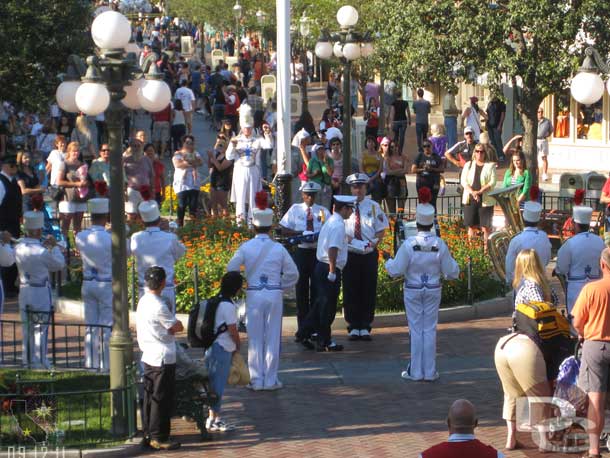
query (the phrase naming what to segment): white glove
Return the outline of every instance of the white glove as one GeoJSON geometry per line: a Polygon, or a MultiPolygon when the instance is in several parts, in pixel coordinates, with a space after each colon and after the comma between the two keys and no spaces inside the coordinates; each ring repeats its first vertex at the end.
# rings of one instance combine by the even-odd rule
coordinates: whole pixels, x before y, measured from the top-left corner
{"type": "Polygon", "coordinates": [[[329,272],[327,277],[328,281],[329,281],[333,283],[336,281],[336,273],[332,272],[329,272]]]}
{"type": "Polygon", "coordinates": [[[305,230],[307,231],[303,231],[302,235],[304,236],[313,235],[314,233],[313,231],[309,231],[305,230]]]}

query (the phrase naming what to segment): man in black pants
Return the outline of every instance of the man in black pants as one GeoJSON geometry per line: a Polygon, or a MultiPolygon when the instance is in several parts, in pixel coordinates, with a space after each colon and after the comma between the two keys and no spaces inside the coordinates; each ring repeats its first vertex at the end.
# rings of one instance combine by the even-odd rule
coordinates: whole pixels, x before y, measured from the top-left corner
{"type": "Polygon", "coordinates": [[[378,271],[378,256],[377,245],[383,238],[385,231],[389,226],[388,220],[378,203],[366,197],[366,191],[369,178],[366,174],[356,173],[347,177],[346,183],[350,186],[352,194],[357,199],[353,213],[346,222],[346,233],[350,242],[347,264],[344,271],[344,284],[343,293],[345,316],[348,326],[349,340],[371,341],[371,323],[373,322],[376,303],[376,294],[378,271]]]}
{"type": "MultiPolygon", "coordinates": [[[[0,232],[5,231],[9,232],[13,238],[19,238],[20,234],[20,222],[22,215],[22,193],[16,179],[17,171],[17,165],[15,156],[8,156],[3,160],[2,167],[0,174],[0,232]]],[[[17,273],[17,266],[14,264],[9,267],[2,268],[2,279],[4,286],[4,292],[6,297],[15,297],[18,293],[18,289],[16,285],[17,273]]]]}
{"type": "Polygon", "coordinates": [[[347,245],[345,229],[345,221],[352,212],[352,207],[356,200],[353,196],[335,195],[334,212],[321,229],[316,252],[317,263],[314,270],[313,280],[315,299],[297,338],[305,338],[317,333],[317,343],[316,350],[320,352],[333,352],[343,350],[343,346],[331,340],[331,326],[335,318],[337,307],[337,301],[341,284],[341,272],[347,261],[347,245]]]}
{"type": "Polygon", "coordinates": [[[175,333],[183,331],[183,325],[171,312],[166,299],[161,295],[166,283],[166,277],[165,270],[158,266],[152,266],[145,272],[146,293],[138,302],[136,321],[138,344],[142,353],[142,361],[144,369],[144,399],[142,413],[143,430],[144,434],[143,446],[158,450],[172,450],[180,447],[180,443],[170,440],[170,421],[174,402],[176,355],[175,333]]]}
{"type": "MultiPolygon", "coordinates": [[[[280,221],[281,231],[287,235],[312,235],[320,232],[323,225],[330,217],[330,212],[324,207],[315,203],[316,194],[321,190],[321,186],[313,181],[302,183],[301,190],[303,202],[293,204],[280,221]]],[[[294,260],[299,272],[299,279],[296,286],[297,321],[298,325],[296,341],[308,349],[314,349],[314,345],[310,340],[310,336],[298,337],[303,334],[302,329],[303,322],[315,300],[315,295],[313,287],[313,276],[316,263],[316,255],[317,241],[310,242],[302,241],[294,253],[294,260]]]]}

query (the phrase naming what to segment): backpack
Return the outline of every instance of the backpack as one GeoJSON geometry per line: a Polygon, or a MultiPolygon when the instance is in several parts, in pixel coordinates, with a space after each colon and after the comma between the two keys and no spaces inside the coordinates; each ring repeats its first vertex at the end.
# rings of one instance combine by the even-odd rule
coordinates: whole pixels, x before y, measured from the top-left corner
{"type": "Polygon", "coordinates": [[[187,336],[189,346],[193,348],[201,348],[206,349],[212,346],[217,337],[228,329],[226,323],[221,324],[216,332],[214,327],[217,309],[223,298],[219,295],[206,300],[202,301],[194,307],[189,313],[187,336]]]}
{"type": "Polygon", "coordinates": [[[555,306],[547,302],[537,302],[533,301],[517,305],[513,318],[513,331],[527,335],[535,341],[543,353],[547,368],[547,380],[555,380],[560,366],[564,359],[574,354],[574,347],[576,339],[572,336],[570,324],[566,317],[558,311],[555,306]]]}

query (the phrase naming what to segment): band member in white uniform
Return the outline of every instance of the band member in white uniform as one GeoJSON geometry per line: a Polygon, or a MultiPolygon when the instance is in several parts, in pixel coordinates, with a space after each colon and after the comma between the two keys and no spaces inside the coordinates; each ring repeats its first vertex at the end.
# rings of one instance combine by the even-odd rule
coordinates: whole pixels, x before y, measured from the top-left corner
{"type": "Polygon", "coordinates": [[[345,220],[349,218],[352,213],[356,200],[355,196],[334,195],[334,212],[321,229],[316,254],[317,262],[314,272],[314,284],[315,300],[312,308],[304,321],[302,328],[303,337],[311,336],[315,333],[317,337],[316,351],[334,352],[343,350],[343,345],[338,344],[331,339],[331,326],[335,318],[337,307],[337,302],[341,285],[342,272],[347,262],[347,253],[348,245],[345,227],[345,220]]]}
{"type": "Polygon", "coordinates": [[[262,189],[260,170],[260,154],[264,145],[261,137],[255,136],[254,129],[254,120],[252,109],[249,105],[245,104],[240,107],[240,121],[241,133],[230,140],[226,153],[226,158],[234,163],[230,201],[235,203],[236,218],[238,223],[245,221],[250,224],[254,207],[256,193],[262,189]]]}
{"type": "Polygon", "coordinates": [[[593,211],[591,207],[581,206],[574,206],[573,211],[573,218],[576,234],[564,242],[558,251],[555,272],[567,276],[567,292],[566,305],[568,314],[571,314],[572,308],[581,290],[588,282],[602,278],[600,263],[601,253],[605,247],[603,239],[597,235],[589,232],[591,217],[593,211]]]}
{"type": "MultiPolygon", "coordinates": [[[[15,259],[14,250],[10,244],[12,238],[12,234],[7,231],[3,231],[0,235],[0,267],[9,267],[15,263],[15,259]]],[[[3,313],[4,297],[3,283],[0,278],[0,316],[1,318],[3,313]]]]}
{"type": "Polygon", "coordinates": [[[78,233],[76,237],[76,246],[79,251],[83,266],[82,296],[84,304],[84,318],[87,325],[98,325],[108,326],[108,328],[87,327],[85,335],[85,367],[101,369],[105,371],[109,370],[109,339],[113,322],[112,305],[112,244],[111,235],[105,227],[108,221],[109,203],[108,198],[96,198],[88,200],[88,208],[91,215],[91,227],[78,233]]]}
{"type": "Polygon", "coordinates": [[[161,222],[161,216],[157,203],[153,201],[143,201],[138,208],[141,218],[146,228],[142,231],[133,234],[130,241],[130,251],[136,258],[140,299],[144,294],[144,275],[147,269],[153,266],[161,266],[166,273],[166,285],[161,295],[170,301],[170,309],[174,314],[176,310],[176,301],[174,285],[174,264],[186,253],[186,248],[178,239],[176,234],[162,230],[160,226],[161,222]]]}
{"type": "Polygon", "coordinates": [[[551,245],[547,233],[537,227],[539,222],[542,209],[540,203],[533,201],[529,201],[524,204],[523,215],[525,229],[510,240],[505,260],[506,284],[511,285],[513,280],[516,258],[520,251],[526,249],[534,249],[538,255],[545,268],[551,260],[551,245]]]}
{"type": "Polygon", "coordinates": [[[65,258],[53,236],[49,236],[41,244],[42,230],[44,223],[44,214],[39,211],[29,211],[24,214],[24,227],[26,235],[15,247],[15,257],[20,279],[19,304],[22,323],[29,322],[29,326],[23,324],[23,351],[22,362],[30,367],[35,368],[49,367],[47,355],[47,340],[52,302],[51,289],[49,278],[51,272],[59,271],[65,267],[65,258]],[[39,314],[35,313],[26,314],[26,306],[32,312],[43,312],[39,314]]]}
{"type": "Polygon", "coordinates": [[[267,207],[267,194],[263,190],[256,195],[257,207],[254,209],[252,223],[257,234],[254,238],[242,244],[227,265],[227,271],[239,271],[243,265],[248,285],[246,293],[246,309],[248,333],[248,360],[251,382],[248,387],[256,391],[263,390],[277,390],[283,387],[277,375],[279,363],[283,305],[282,291],[291,288],[297,283],[299,274],[296,265],[285,248],[280,244],[272,240],[269,235],[273,222],[273,211],[267,207]]]}
{"type": "MultiPolygon", "coordinates": [[[[316,196],[321,189],[320,184],[310,181],[302,184],[300,188],[303,202],[294,204],[282,218],[280,224],[284,233],[288,235],[310,235],[319,234],[323,224],[331,216],[327,208],[315,203],[316,196]]],[[[316,263],[316,255],[317,241],[308,242],[304,241],[299,244],[294,254],[294,259],[299,272],[299,280],[296,287],[297,320],[298,326],[296,341],[309,349],[313,349],[314,345],[310,340],[310,336],[301,338],[303,321],[309,312],[315,299],[313,287],[313,276],[316,263]]]]}
{"type": "Polygon", "coordinates": [[[435,209],[431,204],[417,204],[416,214],[417,235],[409,237],[401,245],[394,259],[390,259],[389,253],[383,253],[386,260],[385,267],[390,276],[395,277],[404,276],[404,300],[410,334],[411,350],[411,358],[409,366],[401,375],[403,379],[418,381],[422,380],[433,381],[439,378],[436,366],[436,335],[439,309],[442,291],[441,276],[447,279],[456,279],[459,274],[459,266],[452,256],[445,242],[433,233],[435,209]]]}
{"type": "Polygon", "coordinates": [[[388,220],[378,203],[371,199],[366,197],[366,191],[369,178],[366,174],[356,173],[347,177],[346,182],[350,186],[352,194],[357,197],[353,213],[346,222],[346,233],[350,242],[348,258],[343,275],[343,296],[345,319],[348,324],[349,340],[371,340],[370,333],[375,311],[378,270],[378,256],[377,245],[383,238],[385,231],[389,226],[388,220]],[[367,246],[362,249],[355,249],[356,243],[367,246]]]}

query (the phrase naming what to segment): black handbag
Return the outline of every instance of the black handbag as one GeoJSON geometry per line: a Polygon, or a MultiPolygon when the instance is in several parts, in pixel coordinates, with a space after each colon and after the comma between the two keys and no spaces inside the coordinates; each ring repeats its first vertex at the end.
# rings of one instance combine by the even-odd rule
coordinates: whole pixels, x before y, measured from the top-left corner
{"type": "Polygon", "coordinates": [[[49,188],[49,194],[52,200],[56,202],[59,202],[63,200],[65,195],[65,191],[63,187],[57,186],[53,186],[49,188]]]}

